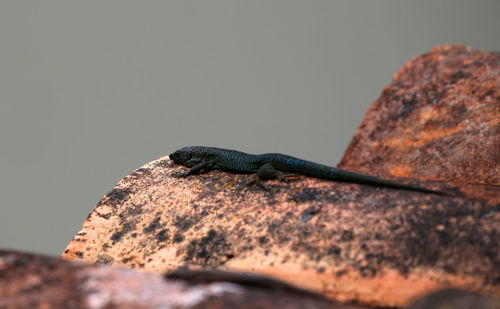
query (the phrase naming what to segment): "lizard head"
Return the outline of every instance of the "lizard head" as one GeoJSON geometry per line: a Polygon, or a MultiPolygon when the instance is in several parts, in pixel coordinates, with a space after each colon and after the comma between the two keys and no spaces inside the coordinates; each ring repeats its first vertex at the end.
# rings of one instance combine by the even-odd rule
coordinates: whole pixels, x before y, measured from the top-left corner
{"type": "Polygon", "coordinates": [[[205,160],[205,156],[201,150],[202,147],[198,146],[190,146],[188,147],[184,147],[174,152],[169,155],[170,159],[179,164],[185,165],[191,167],[205,160]]]}

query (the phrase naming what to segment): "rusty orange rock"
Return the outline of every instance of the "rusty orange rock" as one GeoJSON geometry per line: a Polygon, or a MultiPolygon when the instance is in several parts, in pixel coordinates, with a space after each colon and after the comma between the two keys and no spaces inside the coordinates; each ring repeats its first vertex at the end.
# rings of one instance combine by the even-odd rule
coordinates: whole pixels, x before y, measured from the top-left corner
{"type": "Polygon", "coordinates": [[[500,52],[481,51],[461,46],[442,46],[432,49],[429,53],[416,57],[405,65],[394,77],[391,85],[385,87],[379,99],[373,103],[356,132],[339,166],[341,168],[366,173],[416,178],[421,179],[471,183],[500,184],[500,52]]]}

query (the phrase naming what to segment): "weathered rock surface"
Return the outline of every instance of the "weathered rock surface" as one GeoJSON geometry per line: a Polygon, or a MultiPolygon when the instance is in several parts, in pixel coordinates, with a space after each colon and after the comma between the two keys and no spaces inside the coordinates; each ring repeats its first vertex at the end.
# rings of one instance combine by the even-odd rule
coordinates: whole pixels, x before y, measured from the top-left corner
{"type": "Polygon", "coordinates": [[[96,266],[35,255],[4,251],[0,251],[0,308],[163,308],[168,309],[209,308],[270,308],[360,309],[364,307],[337,304],[317,295],[263,277],[247,276],[236,274],[218,274],[204,273],[179,276],[167,280],[161,275],[105,266],[96,266]]]}
{"type": "Polygon", "coordinates": [[[500,294],[500,224],[500,198],[498,188],[484,185],[466,185],[453,189],[457,197],[453,198],[416,192],[334,182],[304,177],[290,183],[271,181],[266,184],[268,191],[248,183],[254,175],[238,175],[216,171],[187,178],[176,178],[175,174],[186,169],[164,157],[146,165],[127,176],[100,201],[84,223],[82,229],[64,251],[63,257],[83,260],[90,263],[115,265],[163,273],[187,265],[250,272],[270,275],[341,301],[357,300],[368,304],[391,305],[405,305],[409,299],[433,289],[454,286],[500,294]]]}
{"type": "Polygon", "coordinates": [[[500,185],[500,52],[481,51],[461,46],[441,46],[408,62],[394,77],[392,84],[386,87],[378,100],[371,106],[357,130],[339,166],[341,168],[365,173],[457,182],[495,184],[500,185]]]}
{"type": "Polygon", "coordinates": [[[180,179],[173,175],[186,170],[164,157],[145,165],[124,178],[98,204],[63,253],[63,257],[98,264],[108,264],[162,273],[186,266],[208,269],[221,269],[268,275],[340,301],[356,301],[363,304],[381,306],[404,306],[416,297],[438,289],[455,287],[500,296],[500,188],[491,184],[498,184],[498,103],[499,53],[480,52],[461,47],[441,47],[411,61],[395,78],[395,82],[385,90],[382,98],[372,106],[342,161],[342,167],[394,179],[393,175],[413,177],[412,183],[453,193],[454,197],[336,182],[300,177],[289,183],[274,181],[266,182],[267,189],[249,184],[255,175],[239,175],[217,171],[180,179]],[[443,179],[449,182],[422,182],[429,179],[443,179]],[[469,97],[463,94],[462,89],[470,89],[469,97]]]}

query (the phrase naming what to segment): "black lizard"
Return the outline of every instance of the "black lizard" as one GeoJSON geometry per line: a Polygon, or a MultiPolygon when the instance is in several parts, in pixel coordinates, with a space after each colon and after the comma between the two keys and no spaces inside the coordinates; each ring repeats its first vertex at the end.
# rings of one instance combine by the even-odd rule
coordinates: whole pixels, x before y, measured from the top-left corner
{"type": "Polygon", "coordinates": [[[293,173],[336,181],[347,182],[409,190],[442,195],[450,195],[444,192],[409,184],[405,184],[394,181],[382,179],[374,176],[365,175],[324,165],[282,154],[276,153],[270,153],[254,155],[238,151],[213,147],[195,146],[181,148],[168,156],[175,162],[190,167],[190,170],[180,176],[186,176],[205,171],[215,169],[238,173],[256,173],[262,179],[282,178],[286,173],[293,173]]]}

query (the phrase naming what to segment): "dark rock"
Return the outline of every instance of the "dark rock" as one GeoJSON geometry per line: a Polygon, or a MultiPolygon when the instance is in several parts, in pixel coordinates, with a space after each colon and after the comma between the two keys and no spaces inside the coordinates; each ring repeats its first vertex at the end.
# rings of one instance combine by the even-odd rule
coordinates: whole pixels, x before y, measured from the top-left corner
{"type": "Polygon", "coordinates": [[[467,291],[455,289],[448,289],[435,292],[418,299],[411,304],[407,309],[496,309],[500,308],[500,299],[490,297],[467,291]]]}
{"type": "Polygon", "coordinates": [[[362,307],[338,304],[317,295],[262,276],[247,276],[240,274],[204,272],[195,276],[171,276],[167,279],[158,274],[136,272],[127,269],[104,266],[96,266],[53,258],[16,252],[0,251],[0,308],[171,308],[203,308],[207,309],[240,308],[277,308],[294,309],[305,308],[328,309],[362,309],[362,307]]]}

